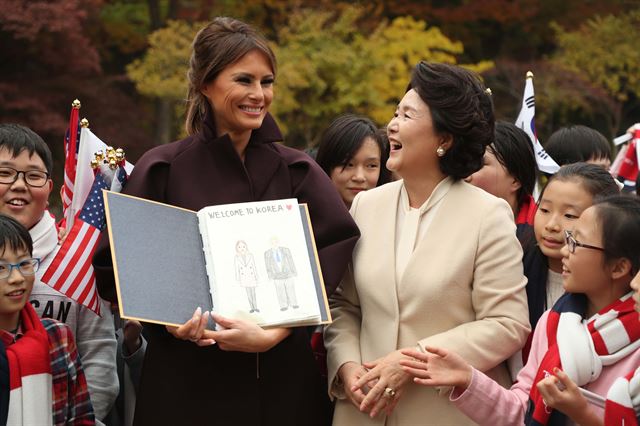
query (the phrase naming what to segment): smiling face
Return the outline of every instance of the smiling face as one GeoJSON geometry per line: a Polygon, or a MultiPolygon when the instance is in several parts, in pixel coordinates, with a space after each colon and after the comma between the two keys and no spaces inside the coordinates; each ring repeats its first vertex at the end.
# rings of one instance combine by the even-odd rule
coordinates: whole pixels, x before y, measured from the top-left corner
{"type": "Polygon", "coordinates": [[[520,182],[516,179],[507,171],[506,167],[499,162],[491,147],[488,147],[483,158],[483,168],[469,176],[466,180],[470,183],[497,197],[504,199],[511,205],[514,210],[517,206],[517,193],[521,186],[520,182]]]}
{"type": "Polygon", "coordinates": [[[561,272],[561,263],[562,255],[561,250],[564,245],[564,230],[572,231],[578,218],[584,210],[593,204],[593,196],[576,180],[563,181],[559,180],[554,180],[549,183],[542,196],[534,220],[534,231],[539,248],[547,258],[551,269],[556,272],[561,272]]]}
{"type": "MultiPolygon", "coordinates": [[[[47,207],[48,198],[53,186],[51,179],[42,187],[32,187],[25,182],[24,175],[20,174],[17,180],[12,184],[4,184],[0,183],[0,213],[14,218],[28,229],[34,226],[42,217],[47,207]]],[[[5,148],[0,148],[0,166],[10,167],[22,171],[37,170],[46,172],[47,170],[43,161],[35,152],[32,156],[26,149],[16,156],[15,156],[5,148]]]]}
{"type": "Polygon", "coordinates": [[[404,179],[435,172],[440,173],[438,157],[436,153],[437,148],[441,145],[447,150],[449,146],[444,138],[436,133],[429,107],[422,100],[415,90],[411,89],[405,95],[399,104],[394,116],[387,126],[387,131],[390,147],[390,153],[386,167],[404,179]]]}
{"type": "MultiPolygon", "coordinates": [[[[34,282],[34,275],[23,276],[15,267],[8,278],[0,279],[0,328],[9,331],[14,330],[18,323],[19,313],[28,301],[34,282]]],[[[13,250],[8,244],[5,244],[4,251],[0,256],[0,269],[4,267],[7,263],[16,264],[32,257],[26,249],[13,250]]]]}
{"type": "MultiPolygon", "coordinates": [[[[605,263],[603,251],[591,248],[576,246],[574,253],[570,253],[566,245],[562,250],[563,257],[562,265],[563,286],[566,292],[587,294],[591,298],[596,298],[599,294],[611,289],[611,276],[605,263]]],[[[575,222],[572,234],[578,243],[603,248],[602,231],[597,219],[596,208],[592,206],[586,209],[575,222]]]]}
{"type": "Polygon", "coordinates": [[[349,208],[353,200],[358,193],[376,187],[380,173],[380,164],[381,154],[380,149],[376,143],[371,137],[367,137],[353,157],[343,166],[338,166],[333,169],[330,175],[331,180],[346,204],[349,208]]]}
{"type": "Polygon", "coordinates": [[[228,66],[211,82],[205,86],[202,92],[209,101],[213,111],[218,135],[228,134],[241,134],[260,127],[273,98],[273,91],[274,73],[266,56],[258,50],[252,50],[236,62],[228,66]]]}

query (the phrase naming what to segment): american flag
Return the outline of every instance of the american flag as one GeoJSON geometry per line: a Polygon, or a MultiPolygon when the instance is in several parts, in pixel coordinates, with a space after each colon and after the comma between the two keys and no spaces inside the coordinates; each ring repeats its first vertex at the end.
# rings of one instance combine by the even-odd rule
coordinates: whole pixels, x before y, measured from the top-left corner
{"type": "MultiPolygon", "coordinates": [[[[106,224],[102,190],[111,188],[101,173],[97,173],[90,192],[82,209],[79,213],[67,237],[42,278],[43,282],[60,292],[97,313],[100,314],[100,305],[95,282],[94,270],[91,264],[92,257],[100,235],[106,224]]],[[[122,186],[127,177],[126,173],[121,166],[113,180],[122,186]]]]}
{"type": "Polygon", "coordinates": [[[67,211],[73,198],[76,173],[76,168],[80,137],[81,128],[79,120],[79,102],[74,101],[71,111],[69,123],[69,127],[65,135],[65,152],[64,181],[61,190],[61,194],[63,209],[63,216],[67,217],[67,211]]]}

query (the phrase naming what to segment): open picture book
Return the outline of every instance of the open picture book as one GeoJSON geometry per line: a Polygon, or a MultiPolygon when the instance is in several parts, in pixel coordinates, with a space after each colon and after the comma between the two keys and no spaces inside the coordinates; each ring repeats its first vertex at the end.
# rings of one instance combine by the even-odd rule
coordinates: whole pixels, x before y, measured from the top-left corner
{"type": "MultiPolygon", "coordinates": [[[[197,306],[225,317],[251,321],[263,327],[317,325],[331,322],[330,313],[307,206],[290,199],[211,206],[197,212],[115,192],[103,191],[120,313],[123,318],[169,325],[181,325],[191,318],[197,306]]],[[[208,327],[216,328],[212,321],[208,327]]]]}

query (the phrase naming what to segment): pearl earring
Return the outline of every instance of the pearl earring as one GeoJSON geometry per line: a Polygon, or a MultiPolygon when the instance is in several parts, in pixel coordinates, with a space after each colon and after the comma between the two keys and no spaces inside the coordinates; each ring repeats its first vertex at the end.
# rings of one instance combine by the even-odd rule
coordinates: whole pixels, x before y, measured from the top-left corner
{"type": "Polygon", "coordinates": [[[436,151],[436,152],[439,157],[443,157],[445,155],[446,151],[442,146],[439,146],[436,151]]]}

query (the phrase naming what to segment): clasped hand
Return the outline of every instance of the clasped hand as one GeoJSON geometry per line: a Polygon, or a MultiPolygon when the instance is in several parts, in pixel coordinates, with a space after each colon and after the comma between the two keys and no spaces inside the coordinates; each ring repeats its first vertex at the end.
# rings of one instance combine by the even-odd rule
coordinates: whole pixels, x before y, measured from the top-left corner
{"type": "Polygon", "coordinates": [[[191,341],[200,346],[209,346],[217,343],[219,348],[226,351],[255,352],[264,352],[270,349],[286,338],[290,333],[290,329],[278,328],[266,330],[255,324],[244,320],[229,319],[207,311],[203,313],[199,306],[193,314],[192,318],[179,327],[171,326],[166,326],[167,331],[178,339],[191,341]],[[207,330],[206,326],[210,317],[223,329],[215,331],[207,330]]]}
{"type": "Polygon", "coordinates": [[[365,363],[361,367],[354,363],[343,376],[346,391],[349,398],[360,411],[369,413],[372,418],[384,411],[388,416],[392,413],[403,393],[403,387],[409,380],[409,375],[402,368],[399,361],[406,357],[398,350],[374,361],[365,363]]]}

